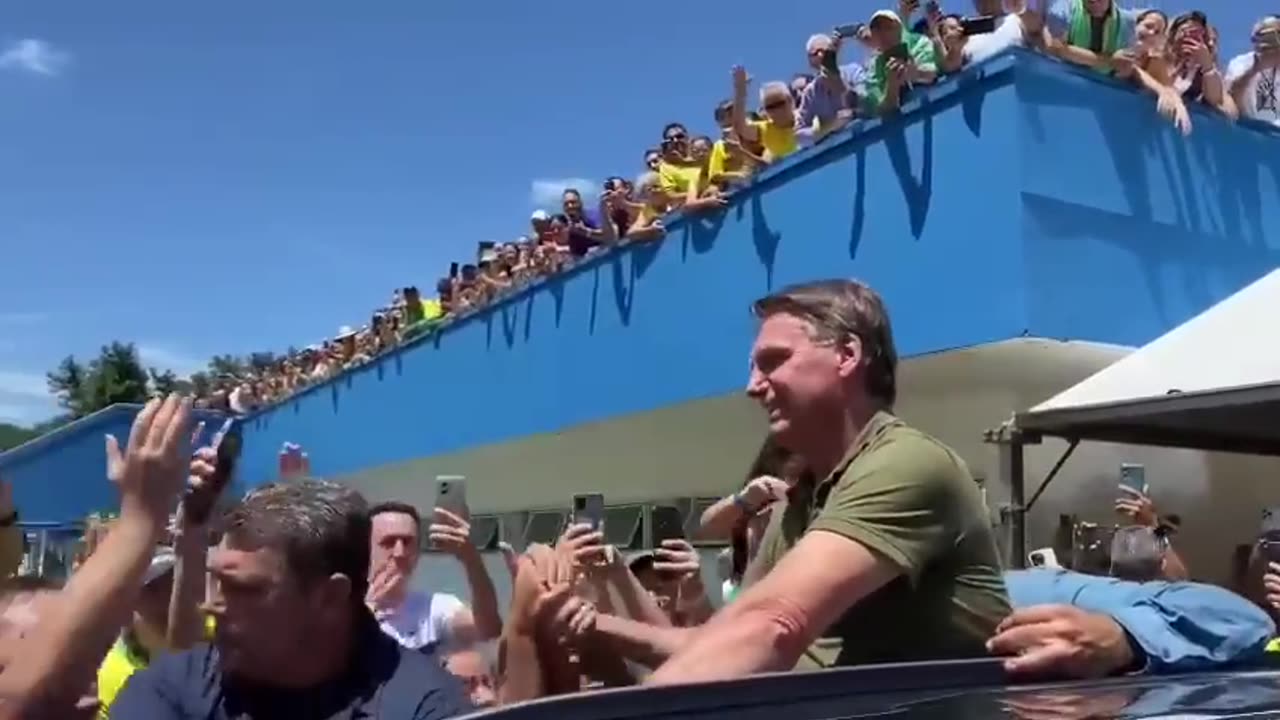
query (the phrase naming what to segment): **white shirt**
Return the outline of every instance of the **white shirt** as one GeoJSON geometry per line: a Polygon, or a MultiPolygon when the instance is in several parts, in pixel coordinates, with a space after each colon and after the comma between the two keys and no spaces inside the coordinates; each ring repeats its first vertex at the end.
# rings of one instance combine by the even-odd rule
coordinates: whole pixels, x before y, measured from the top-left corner
{"type": "MultiPolygon", "coordinates": [[[[1240,111],[1242,116],[1280,126],[1280,94],[1277,90],[1278,72],[1276,68],[1259,71],[1248,84],[1243,95],[1240,111]]],[[[1233,59],[1228,66],[1225,79],[1228,86],[1249,72],[1255,61],[1254,52],[1248,52],[1233,59]]]]}
{"type": "Polygon", "coordinates": [[[1023,45],[1024,33],[1023,25],[1019,16],[1015,14],[1007,14],[999,23],[994,32],[970,36],[966,44],[963,52],[966,63],[979,63],[1008,48],[1023,45]]]}
{"type": "Polygon", "coordinates": [[[384,633],[397,640],[403,647],[414,650],[440,646],[449,643],[449,624],[454,615],[465,608],[464,603],[455,596],[443,593],[422,593],[411,591],[406,596],[401,605],[393,610],[378,612],[377,617],[384,633]]]}

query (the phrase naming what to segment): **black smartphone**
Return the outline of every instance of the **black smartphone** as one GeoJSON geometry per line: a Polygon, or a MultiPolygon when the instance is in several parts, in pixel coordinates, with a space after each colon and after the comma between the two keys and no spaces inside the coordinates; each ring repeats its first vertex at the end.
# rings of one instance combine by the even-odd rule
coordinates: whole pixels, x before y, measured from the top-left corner
{"type": "Polygon", "coordinates": [[[586,493],[574,495],[571,502],[573,524],[585,524],[591,526],[594,531],[602,531],[604,523],[604,499],[602,493],[586,493]]]}
{"type": "Polygon", "coordinates": [[[887,58],[905,61],[910,59],[909,49],[906,43],[900,43],[886,50],[885,54],[887,58]]]}
{"type": "Polygon", "coordinates": [[[224,424],[216,450],[215,471],[209,481],[211,485],[208,491],[197,494],[189,485],[186,489],[183,502],[183,513],[193,524],[202,525],[208,520],[216,502],[232,477],[242,449],[243,442],[242,425],[238,420],[229,419],[224,424]]]}
{"type": "Polygon", "coordinates": [[[979,16],[981,17],[966,18],[961,20],[961,25],[963,32],[967,36],[989,34],[995,31],[998,19],[994,16],[979,16]]]}
{"type": "Polygon", "coordinates": [[[834,34],[840,38],[858,38],[862,33],[865,23],[853,23],[837,26],[834,30],[834,34]]]}
{"type": "Polygon", "coordinates": [[[661,547],[665,540],[686,539],[682,517],[678,508],[671,506],[659,505],[652,508],[650,512],[651,534],[651,541],[654,548],[661,547]]]}
{"type": "Polygon", "coordinates": [[[459,272],[460,266],[458,262],[452,262],[450,266],[449,275],[450,278],[456,278],[459,272]]]}

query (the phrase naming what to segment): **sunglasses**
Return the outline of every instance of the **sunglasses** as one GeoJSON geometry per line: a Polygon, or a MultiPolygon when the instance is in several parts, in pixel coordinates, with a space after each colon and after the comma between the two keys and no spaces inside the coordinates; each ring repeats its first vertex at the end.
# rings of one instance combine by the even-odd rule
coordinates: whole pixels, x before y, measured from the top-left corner
{"type": "Polygon", "coordinates": [[[771,111],[785,107],[788,101],[786,98],[774,98],[776,99],[770,100],[763,105],[763,109],[767,111],[771,111]]]}

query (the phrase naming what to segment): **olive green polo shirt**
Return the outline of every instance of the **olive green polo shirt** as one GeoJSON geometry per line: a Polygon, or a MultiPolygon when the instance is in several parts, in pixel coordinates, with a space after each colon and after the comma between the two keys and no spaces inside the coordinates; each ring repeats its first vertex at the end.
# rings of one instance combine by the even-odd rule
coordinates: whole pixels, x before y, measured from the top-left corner
{"type": "Polygon", "coordinates": [[[986,656],[985,643],[1010,609],[994,538],[980,490],[963,461],[947,446],[887,413],[877,413],[830,475],[820,483],[800,482],[783,508],[774,512],[749,578],[760,578],[809,531],[826,531],[853,540],[901,570],[901,575],[849,609],[801,659],[800,667],[915,661],[986,656]]]}

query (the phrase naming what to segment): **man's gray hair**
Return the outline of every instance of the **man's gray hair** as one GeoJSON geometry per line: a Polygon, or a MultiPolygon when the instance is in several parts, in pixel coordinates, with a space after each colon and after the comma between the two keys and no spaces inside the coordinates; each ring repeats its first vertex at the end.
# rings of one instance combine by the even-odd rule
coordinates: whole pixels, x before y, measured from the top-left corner
{"type": "Polygon", "coordinates": [[[814,34],[808,40],[806,46],[806,52],[810,54],[820,49],[825,50],[831,49],[834,45],[834,41],[830,35],[822,34],[814,34]]]}
{"type": "Polygon", "coordinates": [[[272,549],[282,554],[290,576],[303,584],[319,581],[336,574],[346,575],[351,581],[353,602],[363,604],[369,571],[371,526],[366,499],[355,490],[331,481],[306,479],[298,481],[272,483],[253,490],[226,514],[225,523],[227,541],[237,547],[247,549],[272,549]]]}
{"type": "Polygon", "coordinates": [[[1280,14],[1269,14],[1264,16],[1255,23],[1252,32],[1252,36],[1255,37],[1261,33],[1268,25],[1280,23],[1280,14]]]}

